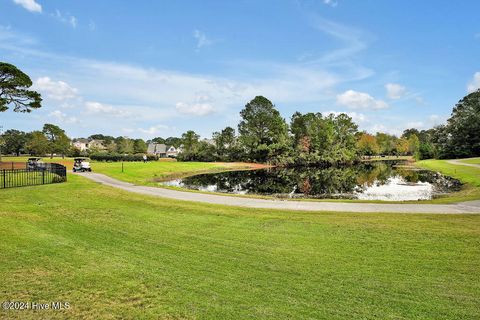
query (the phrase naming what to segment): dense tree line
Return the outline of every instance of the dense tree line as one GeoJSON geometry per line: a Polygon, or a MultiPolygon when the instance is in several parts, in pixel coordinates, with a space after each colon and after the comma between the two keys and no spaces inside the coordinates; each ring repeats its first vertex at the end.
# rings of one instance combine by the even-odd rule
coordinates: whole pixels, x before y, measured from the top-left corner
{"type": "Polygon", "coordinates": [[[413,128],[405,130],[400,138],[382,133],[377,133],[375,136],[364,133],[359,137],[358,144],[359,152],[364,155],[370,156],[383,154],[388,155],[412,155],[419,159],[440,158],[438,159],[475,157],[480,156],[480,89],[467,95],[456,104],[447,123],[427,130],[418,130],[413,128]]]}
{"type": "Polygon", "coordinates": [[[323,116],[319,113],[312,113],[302,114],[297,112],[293,115],[289,125],[282,117],[271,101],[264,97],[258,96],[248,103],[240,113],[242,119],[238,126],[238,135],[230,126],[219,132],[213,132],[213,142],[201,141],[195,132],[189,131],[182,136],[184,148],[178,159],[183,160],[212,161],[210,160],[267,162],[284,165],[316,165],[346,163],[351,163],[359,159],[356,145],[358,128],[351,118],[345,114],[323,116]]]}
{"type": "Polygon", "coordinates": [[[182,152],[178,156],[179,161],[241,161],[266,162],[283,165],[324,165],[353,163],[363,157],[380,156],[398,156],[411,155],[418,159],[437,158],[450,158],[480,156],[480,90],[476,90],[458,102],[446,124],[426,130],[406,129],[400,137],[380,132],[373,134],[358,131],[358,127],[347,114],[323,115],[319,113],[306,113],[294,112],[288,124],[270,100],[264,97],[259,96],[248,102],[240,113],[241,119],[237,131],[230,126],[212,134],[212,140],[200,139],[200,135],[191,130],[187,131],[180,137],[157,138],[147,141],[125,137],[116,137],[99,134],[91,135],[88,140],[100,141],[101,145],[93,146],[85,153],[73,147],[70,140],[62,129],[52,124],[45,124],[42,130],[26,133],[15,129],[7,130],[0,138],[1,152],[5,154],[62,155],[76,156],[103,153],[117,157],[123,155],[146,154],[147,144],[152,142],[181,147],[182,152]]]}
{"type": "Polygon", "coordinates": [[[72,151],[71,142],[64,130],[57,126],[52,124],[44,124],[42,131],[34,131],[27,133],[18,130],[12,129],[6,131],[2,134],[0,149],[2,153],[19,155],[22,153],[27,153],[35,155],[48,155],[53,156],[53,154],[62,155],[60,156],[70,155],[72,151]]]}
{"type": "Polygon", "coordinates": [[[231,126],[213,134],[213,142],[202,141],[195,132],[189,131],[181,137],[186,147],[180,156],[181,160],[213,161],[239,161],[270,162],[286,165],[317,165],[351,163],[363,157],[380,156],[412,156],[418,159],[441,158],[455,158],[480,156],[480,89],[459,100],[446,124],[426,130],[420,130],[413,128],[405,130],[400,137],[380,132],[373,134],[358,131],[357,126],[347,114],[325,116],[320,113],[294,113],[288,125],[272,103],[264,97],[257,97],[248,103],[240,113],[242,119],[238,126],[238,135],[231,126]]]}

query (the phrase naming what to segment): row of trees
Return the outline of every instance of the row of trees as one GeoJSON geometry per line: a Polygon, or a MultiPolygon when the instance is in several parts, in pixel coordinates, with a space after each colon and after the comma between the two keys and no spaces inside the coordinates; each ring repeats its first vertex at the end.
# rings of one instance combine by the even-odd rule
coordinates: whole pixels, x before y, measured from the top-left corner
{"type": "Polygon", "coordinates": [[[237,135],[234,128],[227,127],[221,131],[213,133],[213,143],[199,140],[199,135],[190,130],[182,136],[185,151],[180,156],[180,160],[214,161],[237,161],[274,162],[287,165],[299,165],[349,163],[356,161],[362,156],[376,156],[380,155],[393,156],[411,155],[417,159],[440,158],[456,158],[480,156],[480,89],[463,98],[456,105],[446,124],[426,130],[408,129],[399,137],[378,131],[375,135],[364,132],[359,132],[356,124],[345,114],[323,116],[321,113],[303,113],[296,112],[288,125],[273,104],[267,98],[259,96],[248,103],[240,113],[241,117],[237,135]]]}
{"type": "Polygon", "coordinates": [[[357,141],[358,128],[351,118],[345,114],[324,116],[320,113],[310,113],[302,114],[297,112],[292,116],[290,124],[287,124],[271,101],[261,96],[257,96],[247,104],[240,114],[242,119],[238,126],[238,136],[233,128],[227,127],[221,131],[213,133],[213,143],[199,140],[199,135],[190,130],[181,137],[184,145],[183,151],[179,158],[183,160],[189,160],[208,161],[212,160],[229,161],[239,161],[272,162],[287,165],[299,165],[345,163],[349,163],[357,160],[359,156],[356,145],[357,141]]]}
{"type": "MultiPolygon", "coordinates": [[[[55,154],[65,156],[86,156],[99,153],[118,154],[122,155],[143,154],[147,153],[147,142],[142,139],[131,139],[127,137],[116,137],[99,134],[90,135],[87,139],[80,138],[90,142],[97,141],[97,144],[93,145],[86,151],[82,151],[75,147],[72,143],[78,139],[72,141],[66,134],[64,130],[57,126],[52,124],[45,124],[41,131],[25,132],[13,129],[5,131],[0,137],[0,152],[4,154],[13,154],[17,155],[24,154],[29,154],[42,156],[47,155],[53,156],[55,154]]],[[[181,138],[168,138],[167,141],[175,140],[179,146],[181,143],[181,138]]],[[[157,142],[160,139],[166,141],[161,138],[157,138],[157,142]]]]}
{"type": "Polygon", "coordinates": [[[53,154],[68,155],[72,152],[70,141],[64,130],[57,126],[52,124],[44,124],[42,131],[34,131],[27,133],[13,129],[7,130],[1,137],[1,149],[2,153],[13,154],[28,153],[38,155],[53,154]]]}
{"type": "Polygon", "coordinates": [[[366,156],[376,156],[380,155],[395,156],[400,156],[411,155],[417,158],[420,158],[420,142],[417,134],[408,134],[412,130],[419,131],[415,129],[408,129],[404,131],[400,139],[394,135],[378,132],[374,135],[363,132],[358,137],[357,146],[359,154],[366,156]]]}
{"type": "Polygon", "coordinates": [[[469,94],[458,102],[454,108],[451,115],[446,124],[442,125],[426,130],[409,129],[405,130],[400,138],[382,133],[378,133],[374,136],[366,133],[362,134],[358,142],[359,153],[370,156],[382,154],[391,155],[404,155],[408,154],[413,155],[418,159],[441,158],[439,159],[454,158],[463,158],[480,156],[480,89],[469,94]]]}
{"type": "MultiPolygon", "coordinates": [[[[184,145],[183,151],[179,158],[183,160],[197,160],[210,161],[214,160],[231,161],[245,160],[259,162],[273,162],[290,165],[349,163],[357,160],[360,156],[385,155],[413,155],[417,158],[454,158],[480,156],[480,88],[460,100],[455,106],[451,115],[446,124],[427,130],[407,129],[400,138],[383,133],[370,134],[358,131],[357,125],[345,114],[324,116],[319,113],[294,113],[288,125],[273,104],[266,97],[258,96],[248,103],[240,113],[242,119],[238,126],[238,136],[233,128],[229,127],[213,134],[213,143],[199,140],[200,136],[193,131],[187,131],[181,138],[173,137],[165,139],[158,137],[151,141],[177,146],[184,145]]],[[[41,131],[27,133],[16,130],[7,130],[0,138],[0,146],[3,152],[17,154],[24,152],[40,155],[47,154],[74,154],[79,151],[72,148],[70,140],[62,129],[52,124],[46,124],[41,131]]],[[[0,113],[11,108],[16,112],[28,112],[41,107],[41,94],[28,89],[32,86],[32,81],[27,75],[11,64],[0,62],[0,113]]],[[[97,134],[89,139],[102,140],[103,145],[100,149],[106,150],[110,153],[129,154],[147,152],[146,142],[141,139],[131,139],[124,137],[114,137],[97,134]]]]}

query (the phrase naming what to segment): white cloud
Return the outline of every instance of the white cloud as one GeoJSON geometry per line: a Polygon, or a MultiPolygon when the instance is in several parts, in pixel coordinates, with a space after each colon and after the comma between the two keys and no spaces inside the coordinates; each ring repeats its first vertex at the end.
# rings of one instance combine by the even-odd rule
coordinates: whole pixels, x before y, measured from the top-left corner
{"type": "Polygon", "coordinates": [[[406,88],[403,86],[399,84],[391,83],[387,83],[385,86],[385,88],[387,92],[387,97],[391,99],[399,99],[405,95],[406,93],[406,88]]]}
{"type": "Polygon", "coordinates": [[[13,0],[15,4],[21,5],[22,7],[31,12],[36,12],[41,13],[42,11],[42,6],[34,0],[13,0]]]}
{"type": "MultiPolygon", "coordinates": [[[[270,61],[228,61],[229,76],[181,72],[173,70],[164,70],[111,62],[85,59],[42,51],[35,44],[25,44],[20,41],[24,36],[16,36],[13,31],[0,29],[0,40],[4,33],[9,41],[0,41],[0,50],[23,55],[38,60],[38,67],[32,70],[33,74],[40,72],[51,66],[51,61],[55,61],[55,67],[51,70],[59,69],[68,74],[68,83],[74,83],[85,96],[66,101],[79,111],[85,130],[95,130],[100,127],[106,132],[116,135],[124,128],[132,128],[138,133],[138,128],[149,129],[151,123],[162,123],[170,126],[169,134],[173,135],[178,117],[183,117],[178,131],[192,126],[198,129],[200,134],[207,135],[209,130],[219,129],[230,115],[236,115],[246,102],[258,95],[266,96],[281,108],[294,104],[304,106],[330,102],[335,98],[334,87],[342,83],[364,79],[372,73],[355,66],[339,66],[340,61],[336,60],[333,66],[328,62],[312,60],[304,63],[277,63],[270,61]],[[208,122],[194,123],[196,116],[214,113],[215,123],[208,122]],[[235,78],[237,68],[243,77],[235,78]],[[207,95],[208,99],[199,99],[207,95]],[[185,114],[194,115],[187,118],[185,114]],[[112,121],[112,116],[117,117],[112,121]]],[[[338,40],[345,38],[348,30],[338,40]]],[[[59,109],[62,105],[52,105],[59,109]]]]}
{"type": "Polygon", "coordinates": [[[77,118],[75,117],[70,117],[68,116],[64,113],[58,110],[52,111],[54,112],[49,113],[49,116],[54,118],[58,120],[61,123],[77,123],[79,122],[77,118]]]}
{"type": "Polygon", "coordinates": [[[176,103],[176,110],[182,114],[200,116],[204,116],[215,112],[216,111],[214,107],[211,103],[211,97],[204,95],[200,95],[195,98],[195,102],[191,103],[187,103],[181,102],[176,103]]]}
{"type": "Polygon", "coordinates": [[[88,114],[105,114],[110,116],[123,117],[128,117],[132,116],[131,112],[122,109],[114,106],[97,102],[93,101],[89,101],[85,103],[85,108],[88,114]]]}
{"type": "Polygon", "coordinates": [[[208,39],[205,33],[198,30],[194,30],[193,35],[193,36],[197,41],[196,49],[197,51],[201,49],[203,47],[211,45],[213,42],[212,40],[208,39]]]}
{"type": "Polygon", "coordinates": [[[156,135],[164,132],[168,130],[169,128],[168,126],[162,125],[155,125],[157,126],[152,126],[146,129],[142,128],[138,128],[138,131],[144,134],[151,135],[156,135]]]}
{"type": "Polygon", "coordinates": [[[63,23],[68,24],[73,28],[75,29],[77,27],[78,21],[76,17],[67,13],[65,14],[60,11],[61,10],[56,9],[54,14],[51,15],[63,23]]]}
{"type": "MultiPolygon", "coordinates": [[[[367,39],[371,38],[361,30],[325,19],[319,16],[313,17],[313,27],[323,32],[341,42],[345,45],[342,48],[333,50],[314,61],[325,63],[333,63],[333,62],[345,64],[351,67],[352,63],[345,59],[351,57],[367,48],[367,39]]],[[[358,66],[352,65],[358,68],[358,66]]]]}
{"type": "Polygon", "coordinates": [[[367,118],[364,114],[355,112],[346,112],[332,111],[329,111],[322,113],[327,116],[331,114],[337,116],[343,113],[351,117],[354,122],[359,123],[365,122],[367,119],[367,118]]]}
{"type": "Polygon", "coordinates": [[[376,123],[366,128],[367,132],[375,135],[378,131],[379,132],[385,133],[397,136],[401,136],[403,129],[395,126],[388,126],[381,124],[376,123]]]}
{"type": "Polygon", "coordinates": [[[336,7],[338,4],[338,2],[334,0],[323,0],[323,3],[326,5],[328,5],[332,7],[336,7]]]}
{"type": "Polygon", "coordinates": [[[468,93],[471,93],[475,91],[480,88],[480,72],[476,72],[473,77],[473,78],[469,84],[468,83],[467,89],[468,93]]]}
{"type": "Polygon", "coordinates": [[[428,117],[428,122],[430,127],[434,127],[435,126],[440,125],[446,122],[449,116],[444,115],[442,116],[434,114],[433,114],[428,117]]]}
{"type": "Polygon", "coordinates": [[[69,21],[70,25],[74,28],[76,28],[77,24],[77,20],[75,16],[70,16],[69,21]]]}
{"type": "Polygon", "coordinates": [[[412,122],[407,122],[405,126],[407,128],[423,129],[426,126],[424,122],[420,121],[410,121],[412,122]]]}
{"type": "Polygon", "coordinates": [[[46,94],[47,97],[55,100],[62,101],[70,99],[75,98],[77,94],[77,89],[72,87],[65,82],[61,81],[54,81],[48,77],[39,77],[34,83],[34,88],[38,90],[42,94],[46,94]]]}
{"type": "Polygon", "coordinates": [[[341,94],[337,95],[337,103],[352,109],[384,109],[390,107],[387,103],[381,100],[377,100],[370,95],[366,93],[358,92],[353,90],[349,90],[341,94]]]}

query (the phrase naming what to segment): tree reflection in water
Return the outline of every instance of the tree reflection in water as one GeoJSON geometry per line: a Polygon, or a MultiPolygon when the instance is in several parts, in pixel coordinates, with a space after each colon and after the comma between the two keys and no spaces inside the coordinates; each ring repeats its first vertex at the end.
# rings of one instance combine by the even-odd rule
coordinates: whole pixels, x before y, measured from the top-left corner
{"type": "Polygon", "coordinates": [[[432,185],[432,196],[458,190],[461,184],[456,180],[428,170],[421,170],[406,166],[404,162],[384,161],[377,161],[350,166],[319,168],[315,167],[287,168],[273,168],[261,170],[241,171],[197,175],[164,183],[168,185],[174,185],[197,190],[242,194],[274,195],[280,197],[333,198],[357,198],[356,194],[361,193],[370,188],[394,183],[414,187],[418,184],[423,184],[427,183],[432,185]]]}

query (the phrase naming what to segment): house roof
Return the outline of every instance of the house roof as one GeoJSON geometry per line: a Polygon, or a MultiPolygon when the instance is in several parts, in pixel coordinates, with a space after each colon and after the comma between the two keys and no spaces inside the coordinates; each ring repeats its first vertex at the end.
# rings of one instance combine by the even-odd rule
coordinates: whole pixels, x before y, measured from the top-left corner
{"type": "Polygon", "coordinates": [[[147,153],[151,154],[162,153],[166,153],[167,147],[165,144],[151,143],[149,143],[147,149],[147,153]]]}

